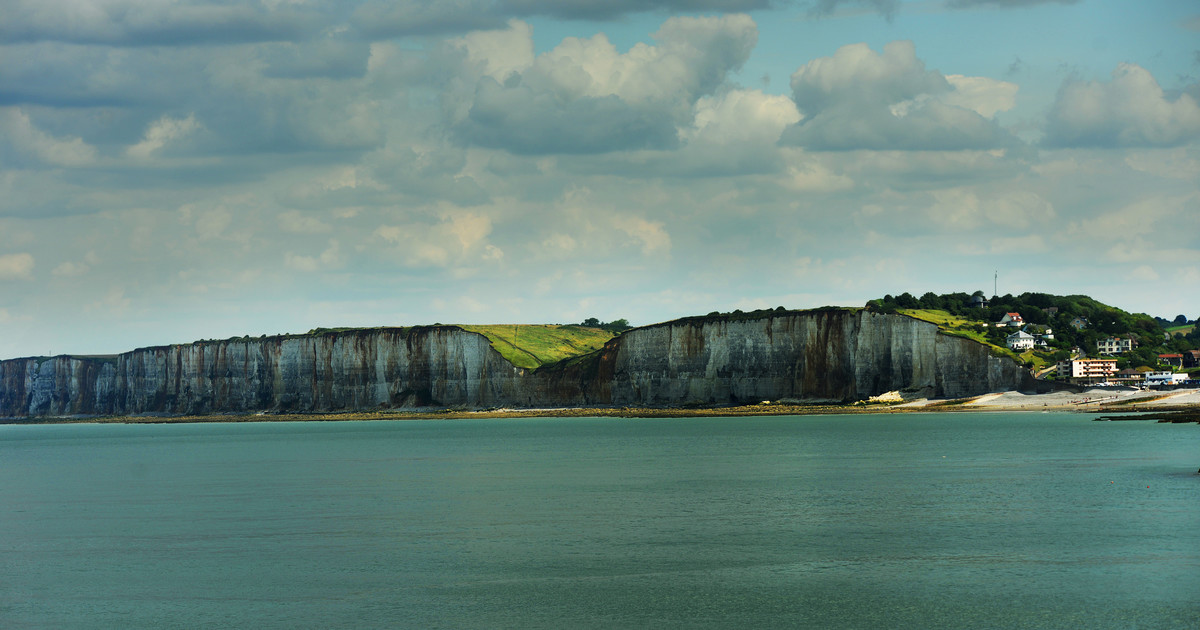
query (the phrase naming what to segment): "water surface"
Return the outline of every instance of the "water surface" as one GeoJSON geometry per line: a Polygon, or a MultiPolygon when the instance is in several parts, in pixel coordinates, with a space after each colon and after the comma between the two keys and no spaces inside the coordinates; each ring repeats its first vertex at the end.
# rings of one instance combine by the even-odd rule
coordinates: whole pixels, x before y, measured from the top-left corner
{"type": "Polygon", "coordinates": [[[626,627],[1197,628],[1200,612],[1200,432],[1197,426],[1131,422],[1098,423],[1081,414],[939,414],[666,419],[506,419],[393,422],[0,426],[0,627],[626,627]]]}

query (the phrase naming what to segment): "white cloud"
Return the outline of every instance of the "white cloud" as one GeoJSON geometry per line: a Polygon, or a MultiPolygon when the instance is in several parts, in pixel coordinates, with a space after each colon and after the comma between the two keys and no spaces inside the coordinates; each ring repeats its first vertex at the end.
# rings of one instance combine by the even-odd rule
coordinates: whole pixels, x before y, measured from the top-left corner
{"type": "MultiPolygon", "coordinates": [[[[675,17],[668,19],[654,36],[658,45],[636,44],[627,53],[620,53],[602,32],[588,39],[567,38],[553,49],[534,58],[528,67],[520,68],[526,62],[525,45],[518,46],[519,53],[491,64],[478,61],[485,53],[472,50],[473,45],[494,49],[494,42],[476,38],[464,38],[456,43],[465,50],[470,66],[484,73],[474,85],[468,104],[454,109],[462,118],[453,121],[460,137],[470,143],[525,154],[563,153],[574,154],[675,146],[677,126],[688,122],[695,101],[725,83],[726,74],[744,64],[757,40],[757,26],[747,15],[728,15],[720,17],[691,18],[675,17]]],[[[512,24],[505,41],[528,40],[528,28],[512,24]]]]}
{"type": "Polygon", "coordinates": [[[33,157],[46,164],[55,166],[72,167],[85,166],[95,162],[97,158],[97,150],[78,137],[56,138],[37,128],[25,112],[15,107],[0,108],[0,127],[8,141],[20,152],[33,157]]]}
{"type": "Polygon", "coordinates": [[[863,149],[874,150],[977,150],[1004,146],[1011,138],[990,119],[990,114],[1011,108],[1016,86],[990,79],[956,75],[952,81],[935,70],[926,70],[924,62],[916,57],[914,44],[908,41],[894,41],[884,46],[882,53],[875,53],[865,43],[840,47],[833,56],[812,60],[797,70],[791,77],[793,98],[805,119],[784,132],[783,142],[815,150],[838,151],[863,149]]]}
{"type": "Polygon", "coordinates": [[[985,118],[992,118],[999,112],[1011,110],[1015,105],[1016,97],[1019,88],[1016,84],[984,77],[972,77],[960,75],[946,75],[945,79],[954,87],[953,91],[945,94],[941,100],[947,104],[960,107],[974,111],[985,118]]]}
{"type": "Polygon", "coordinates": [[[695,103],[691,127],[682,130],[682,136],[690,143],[702,143],[707,146],[723,146],[743,143],[768,146],[777,142],[783,129],[799,121],[801,117],[794,103],[784,96],[766,94],[757,90],[734,89],[716,95],[702,97],[695,103]]]}
{"type": "Polygon", "coordinates": [[[6,254],[0,255],[0,280],[27,280],[32,279],[32,272],[35,262],[34,257],[28,253],[17,253],[13,254],[6,254]]]}
{"type": "Polygon", "coordinates": [[[1113,72],[1111,82],[1086,81],[1069,81],[1064,84],[1049,115],[1044,144],[1054,147],[1137,147],[1174,146],[1200,139],[1200,106],[1187,92],[1170,99],[1150,72],[1135,64],[1122,62],[1113,72]]]}
{"type": "Polygon", "coordinates": [[[532,28],[528,23],[518,20],[510,20],[506,29],[476,31],[455,39],[449,40],[450,45],[466,53],[466,63],[477,68],[477,72],[482,76],[488,76],[503,84],[511,75],[520,73],[532,66],[535,58],[532,35],[532,28]]]}
{"type": "Polygon", "coordinates": [[[161,149],[168,144],[185,137],[201,127],[195,118],[195,114],[189,114],[187,118],[179,119],[174,119],[165,115],[148,126],[141,141],[134,145],[129,146],[126,150],[127,155],[134,158],[145,159],[161,149]]]}

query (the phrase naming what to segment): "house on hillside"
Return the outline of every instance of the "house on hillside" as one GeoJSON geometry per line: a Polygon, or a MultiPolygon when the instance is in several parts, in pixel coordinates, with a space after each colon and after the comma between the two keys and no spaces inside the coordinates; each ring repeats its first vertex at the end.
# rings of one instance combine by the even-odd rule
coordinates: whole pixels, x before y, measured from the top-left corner
{"type": "Polygon", "coordinates": [[[1035,337],[1021,329],[1016,332],[1011,334],[1006,337],[1006,343],[1008,348],[1018,352],[1031,349],[1035,346],[1035,337]]]}
{"type": "Polygon", "coordinates": [[[1088,327],[1089,323],[1087,319],[1083,317],[1077,316],[1070,321],[1068,324],[1077,330],[1082,330],[1088,327]]]}
{"type": "Polygon", "coordinates": [[[1200,350],[1188,350],[1183,353],[1183,367],[1187,368],[1200,367],[1200,350]]]}
{"type": "Polygon", "coordinates": [[[1102,355],[1112,355],[1125,353],[1133,350],[1137,345],[1132,338],[1112,337],[1097,341],[1098,353],[1102,355]]]}
{"type": "Polygon", "coordinates": [[[1157,354],[1158,362],[1180,368],[1183,367],[1183,355],[1179,353],[1170,353],[1168,354],[1157,354]]]}
{"type": "Polygon", "coordinates": [[[1013,327],[1020,327],[1025,323],[1020,314],[1015,312],[1011,313],[1006,313],[996,325],[996,327],[1002,327],[1006,326],[1013,327]]]}
{"type": "Polygon", "coordinates": [[[1059,309],[1060,308],[1056,307],[1051,306],[1053,307],[1048,307],[1044,309],[1046,315],[1051,318],[1055,317],[1058,313],[1059,309]]]}

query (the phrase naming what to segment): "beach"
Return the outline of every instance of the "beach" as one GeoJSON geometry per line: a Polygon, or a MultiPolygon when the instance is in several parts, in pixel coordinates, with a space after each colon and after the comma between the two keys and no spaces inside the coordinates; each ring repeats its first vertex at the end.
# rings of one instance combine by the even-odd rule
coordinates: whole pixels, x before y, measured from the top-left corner
{"type": "Polygon", "coordinates": [[[79,416],[0,419],[0,423],[38,424],[57,423],[129,423],[134,424],[240,422],[325,422],[379,420],[412,420],[494,418],[582,417],[659,418],[909,413],[918,412],[1014,412],[1075,411],[1083,413],[1103,413],[1176,412],[1200,415],[1200,389],[1185,389],[1170,391],[1149,391],[1130,388],[1096,388],[1077,392],[1060,392],[1033,394],[1010,391],[958,399],[912,398],[895,391],[857,404],[828,401],[768,401],[736,406],[496,408],[480,410],[453,408],[388,409],[368,412],[282,413],[265,412],[232,414],[178,415],[148,414],[128,416],[79,416]]]}

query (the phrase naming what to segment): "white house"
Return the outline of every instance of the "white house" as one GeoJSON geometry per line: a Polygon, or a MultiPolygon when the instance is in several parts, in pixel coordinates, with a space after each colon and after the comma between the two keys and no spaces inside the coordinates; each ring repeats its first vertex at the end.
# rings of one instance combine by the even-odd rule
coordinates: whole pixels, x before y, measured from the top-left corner
{"type": "Polygon", "coordinates": [[[1120,354],[1133,350],[1135,343],[1131,338],[1112,337],[1100,340],[1097,343],[1099,355],[1109,355],[1120,354]]]}
{"type": "Polygon", "coordinates": [[[1006,340],[1008,348],[1019,351],[1031,349],[1035,346],[1035,337],[1023,331],[1020,330],[1007,336],[1006,340]]]}
{"type": "Polygon", "coordinates": [[[1019,313],[1006,313],[996,325],[998,327],[1006,326],[1013,327],[1019,327],[1024,324],[1024,321],[1019,313]]]}

